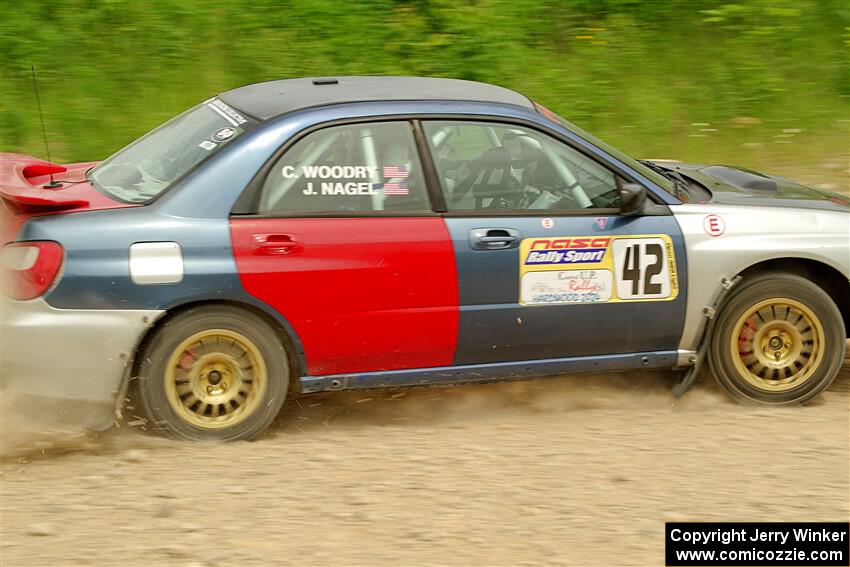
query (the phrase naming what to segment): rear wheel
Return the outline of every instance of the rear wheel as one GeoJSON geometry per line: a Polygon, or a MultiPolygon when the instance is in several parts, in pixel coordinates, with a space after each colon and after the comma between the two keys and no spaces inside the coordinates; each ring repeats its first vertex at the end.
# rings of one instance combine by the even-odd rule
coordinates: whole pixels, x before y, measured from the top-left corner
{"type": "Polygon", "coordinates": [[[143,408],[156,429],[171,437],[195,440],[233,440],[254,438],[265,430],[281,409],[288,387],[289,371],[286,354],[275,331],[259,317],[231,306],[207,306],[186,311],[166,322],[149,343],[139,370],[139,393],[143,408]]]}
{"type": "Polygon", "coordinates": [[[816,284],[795,275],[771,273],[758,276],[742,283],[720,312],[711,346],[710,365],[720,385],[738,401],[783,405],[803,403],[815,397],[829,386],[842,366],[845,345],[843,321],[840,312],[830,297],[816,284]]]}

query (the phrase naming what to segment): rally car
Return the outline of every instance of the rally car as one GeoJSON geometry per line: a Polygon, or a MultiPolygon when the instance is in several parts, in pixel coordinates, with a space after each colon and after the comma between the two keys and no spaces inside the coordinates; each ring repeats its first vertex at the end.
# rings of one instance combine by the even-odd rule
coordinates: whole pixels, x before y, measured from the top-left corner
{"type": "Polygon", "coordinates": [[[60,399],[94,428],[109,426],[130,394],[157,430],[174,437],[201,440],[247,439],[264,432],[289,395],[335,390],[496,381],[586,371],[656,368],[687,369],[676,390],[681,395],[706,359],[723,389],[739,401],[777,405],[805,403],[827,389],[841,367],[850,313],[849,202],[843,197],[744,169],[634,160],[512,90],[469,81],[408,77],[343,77],[281,80],[239,87],[200,103],[101,162],[58,165],[25,155],[3,154],[0,166],[4,274],[3,355],[5,385],[28,399],[60,399]]]}

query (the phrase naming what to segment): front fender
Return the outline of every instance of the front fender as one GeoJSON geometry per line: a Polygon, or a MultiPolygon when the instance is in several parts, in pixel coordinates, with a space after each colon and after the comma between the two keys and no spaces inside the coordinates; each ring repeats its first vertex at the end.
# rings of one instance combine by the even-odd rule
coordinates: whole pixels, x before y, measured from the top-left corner
{"type": "Polygon", "coordinates": [[[777,259],[795,259],[816,261],[832,268],[850,279],[850,214],[842,211],[828,211],[790,208],[745,206],[683,205],[670,207],[683,232],[688,259],[688,302],[684,327],[679,349],[696,350],[705,320],[702,312],[704,307],[713,305],[722,288],[721,279],[734,277],[755,264],[777,259]],[[711,217],[718,217],[720,221],[711,222],[711,217]]]}

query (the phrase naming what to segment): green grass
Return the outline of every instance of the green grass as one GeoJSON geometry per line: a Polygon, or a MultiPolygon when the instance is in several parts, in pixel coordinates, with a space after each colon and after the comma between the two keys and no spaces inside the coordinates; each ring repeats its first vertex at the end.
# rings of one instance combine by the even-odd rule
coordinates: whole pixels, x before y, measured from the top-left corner
{"type": "Polygon", "coordinates": [[[846,181],[850,124],[850,66],[848,60],[850,9],[846,0],[750,0],[734,3],[703,0],[641,3],[633,0],[523,0],[352,1],[310,0],[301,2],[162,0],[143,3],[118,0],[56,0],[45,2],[0,2],[0,150],[45,155],[28,67],[37,66],[52,154],[56,161],[101,159],[171,116],[217,92],[250,82],[298,76],[349,74],[415,74],[483,80],[519,90],[623,150],[640,157],[673,157],[689,161],[734,163],[756,167],[812,167],[843,162],[844,170],[830,168],[846,181]]]}

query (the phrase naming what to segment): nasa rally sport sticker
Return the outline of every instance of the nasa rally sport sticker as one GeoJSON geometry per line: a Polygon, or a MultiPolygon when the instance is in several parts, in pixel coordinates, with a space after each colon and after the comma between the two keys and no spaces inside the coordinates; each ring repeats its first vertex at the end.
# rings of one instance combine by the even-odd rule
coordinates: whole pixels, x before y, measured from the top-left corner
{"type": "Polygon", "coordinates": [[[653,235],[549,237],[525,238],[520,245],[520,304],[528,306],[539,305],[641,301],[669,301],[678,297],[678,281],[672,241],[668,235],[653,235]]]}

